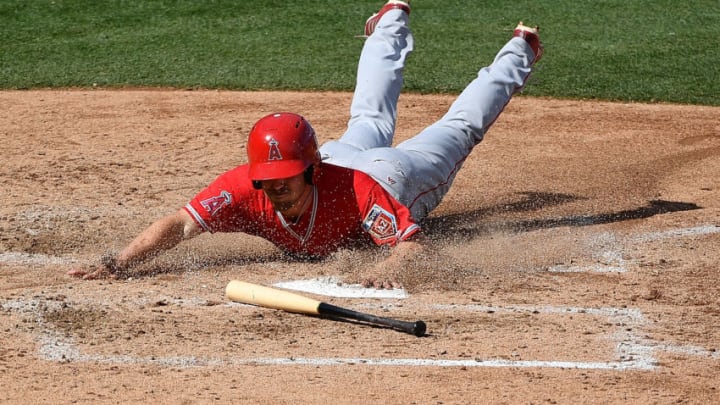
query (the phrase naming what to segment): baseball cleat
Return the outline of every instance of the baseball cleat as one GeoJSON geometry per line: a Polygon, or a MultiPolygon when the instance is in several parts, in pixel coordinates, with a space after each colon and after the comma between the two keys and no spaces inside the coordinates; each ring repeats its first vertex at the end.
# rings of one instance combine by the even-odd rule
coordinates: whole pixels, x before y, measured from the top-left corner
{"type": "Polygon", "coordinates": [[[366,37],[371,35],[374,31],[379,21],[384,14],[389,11],[395,9],[400,9],[404,11],[409,15],[410,13],[410,8],[409,1],[390,0],[376,13],[371,16],[366,20],[364,32],[366,37]]]}
{"type": "Polygon", "coordinates": [[[531,27],[525,26],[521,20],[517,26],[514,31],[513,37],[520,37],[525,39],[525,40],[531,47],[535,56],[534,63],[541,59],[544,49],[539,37],[539,26],[531,27]]]}

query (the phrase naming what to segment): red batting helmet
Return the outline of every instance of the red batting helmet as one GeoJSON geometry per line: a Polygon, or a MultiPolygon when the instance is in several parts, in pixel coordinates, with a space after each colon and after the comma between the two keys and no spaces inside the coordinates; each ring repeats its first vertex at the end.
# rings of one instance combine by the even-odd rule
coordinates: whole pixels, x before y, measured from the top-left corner
{"type": "Polygon", "coordinates": [[[320,162],[320,155],[315,133],[309,122],[297,114],[284,112],[267,115],[256,122],[249,135],[247,149],[249,165],[249,176],[251,180],[256,181],[293,177],[305,171],[309,166],[320,162]]]}

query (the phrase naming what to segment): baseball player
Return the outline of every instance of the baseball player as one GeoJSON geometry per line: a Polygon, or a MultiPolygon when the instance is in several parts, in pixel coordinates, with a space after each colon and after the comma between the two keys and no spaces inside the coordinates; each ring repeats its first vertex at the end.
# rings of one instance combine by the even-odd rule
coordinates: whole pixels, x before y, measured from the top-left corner
{"type": "Polygon", "coordinates": [[[203,232],[241,232],[265,238],[290,255],[305,258],[322,258],[340,249],[371,245],[387,245],[391,247],[389,256],[368,272],[363,284],[380,288],[399,287],[396,276],[414,256],[426,249],[418,223],[441,202],[466,158],[479,142],[514,94],[523,87],[542,51],[537,29],[518,24],[511,40],[500,50],[490,67],[483,67],[442,118],[409,140],[392,147],[399,96],[403,82],[403,69],[414,42],[408,23],[410,11],[409,2],[391,0],[365,22],[366,39],[360,58],[347,131],[339,140],[329,142],[319,147],[311,124],[302,116],[289,112],[274,113],[261,118],[250,131],[247,146],[248,162],[222,174],[182,208],[150,225],[116,256],[103,258],[101,266],[70,271],[71,275],[88,278],[125,276],[132,267],[203,232]]]}

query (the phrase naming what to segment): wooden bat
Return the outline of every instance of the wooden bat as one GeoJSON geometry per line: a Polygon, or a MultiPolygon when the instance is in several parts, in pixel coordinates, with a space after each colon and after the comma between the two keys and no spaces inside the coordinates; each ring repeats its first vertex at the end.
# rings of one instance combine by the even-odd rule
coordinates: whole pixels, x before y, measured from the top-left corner
{"type": "Polygon", "coordinates": [[[421,320],[410,322],[363,313],[336,306],[287,291],[232,279],[226,287],[226,296],[230,300],[247,304],[282,310],[295,313],[315,315],[324,315],[355,320],[377,325],[384,326],[420,337],[426,334],[426,324],[421,320]]]}

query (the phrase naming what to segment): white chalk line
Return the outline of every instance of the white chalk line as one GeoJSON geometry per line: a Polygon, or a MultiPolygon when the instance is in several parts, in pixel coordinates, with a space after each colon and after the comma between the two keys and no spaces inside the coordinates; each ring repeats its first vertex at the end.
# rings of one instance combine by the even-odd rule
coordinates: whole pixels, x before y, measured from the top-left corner
{"type": "MultiPolygon", "coordinates": [[[[624,273],[628,271],[628,262],[623,259],[622,251],[615,249],[600,251],[598,254],[600,263],[589,265],[560,265],[550,266],[547,270],[548,272],[563,273],[624,273]]],[[[634,243],[644,243],[667,239],[674,239],[686,237],[700,236],[720,233],[720,226],[710,224],[692,227],[673,229],[663,231],[646,233],[630,237],[627,242],[634,243]]]]}
{"type": "MultiPolygon", "coordinates": [[[[618,250],[607,250],[597,253],[600,263],[589,265],[560,265],[550,266],[546,271],[558,273],[581,273],[585,272],[596,273],[624,273],[628,271],[628,264],[623,258],[622,252],[618,250]]],[[[33,254],[21,252],[1,252],[0,257],[0,263],[20,265],[59,265],[84,263],[89,261],[70,257],[51,256],[42,254],[33,254]]],[[[628,242],[641,243],[651,242],[665,239],[707,235],[720,233],[720,226],[711,224],[692,227],[673,229],[663,231],[646,233],[631,237],[628,242]]],[[[306,292],[317,293],[317,291],[307,289],[312,287],[304,286],[302,280],[279,283],[277,286],[306,292]]],[[[334,294],[345,294],[336,296],[354,298],[360,297],[356,291],[341,288],[334,294]]],[[[404,298],[408,295],[403,292],[398,291],[391,298],[404,298]]],[[[330,279],[326,280],[330,283],[335,280],[330,279]]]]}
{"type": "MultiPolygon", "coordinates": [[[[155,364],[180,367],[254,364],[277,365],[328,365],[359,364],[385,366],[489,367],[544,368],[597,369],[628,370],[652,370],[658,366],[653,354],[655,350],[719,359],[720,355],[715,351],[692,346],[661,344],[648,339],[641,339],[632,332],[645,321],[640,311],[614,308],[528,307],[491,307],[476,305],[453,306],[453,310],[490,311],[524,311],[554,313],[583,313],[607,317],[622,326],[612,337],[617,343],[615,355],[618,361],[594,362],[519,360],[491,359],[485,360],[383,359],[339,358],[267,358],[245,359],[239,358],[219,359],[197,358],[192,356],[158,357],[111,356],[82,354],[75,344],[48,328],[41,337],[40,356],[48,360],[56,361],[155,364]]],[[[645,234],[633,238],[637,242],[647,242],[663,239],[712,234],[720,232],[720,227],[713,225],[699,226],[645,234]]],[[[34,254],[9,252],[0,254],[0,263],[33,264],[72,264],[82,261],[77,259],[34,254]]],[[[300,280],[275,284],[282,287],[317,293],[317,283],[328,285],[336,282],[331,278],[325,279],[300,280]]],[[[598,265],[590,267],[572,266],[557,266],[553,271],[561,272],[578,271],[625,272],[625,266],[598,265]]],[[[359,297],[352,291],[356,286],[336,286],[338,291],[324,291],[325,296],[336,294],[341,297],[359,297]]],[[[27,310],[28,304],[11,300],[1,305],[4,310],[27,310]]],[[[609,251],[602,254],[611,258],[621,257],[618,252],[609,251]]],[[[399,295],[380,298],[406,298],[405,290],[400,290],[399,295]]],[[[435,306],[436,309],[449,309],[449,306],[435,306]]],[[[191,300],[183,304],[192,304],[191,300]]]]}
{"type": "Polygon", "coordinates": [[[558,265],[552,266],[547,269],[548,272],[559,273],[624,273],[628,271],[627,267],[623,266],[617,266],[601,264],[592,264],[594,265],[582,266],[576,266],[558,265]]]}
{"type": "MultiPolygon", "coordinates": [[[[516,313],[583,314],[604,317],[618,329],[606,338],[616,342],[614,356],[618,360],[610,361],[519,360],[487,359],[459,360],[455,359],[389,358],[307,358],[303,357],[281,358],[201,358],[193,356],[164,356],[142,357],[127,355],[112,356],[82,353],[73,340],[48,327],[44,319],[37,319],[35,323],[43,327],[38,355],[45,360],[61,362],[83,362],[157,365],[173,367],[195,367],[249,365],[305,365],[322,366],[345,365],[392,366],[476,367],[545,368],[611,370],[654,370],[658,366],[653,353],[661,351],[720,360],[720,353],[698,347],[667,344],[640,337],[635,333],[646,322],[642,312],[636,309],[606,307],[602,308],[592,308],[549,306],[500,306],[445,304],[429,305],[430,310],[446,310],[475,312],[516,313]]],[[[9,300],[2,304],[2,309],[38,314],[41,302],[37,300],[9,300]]],[[[205,306],[205,301],[200,300],[177,300],[176,304],[186,307],[205,306]]],[[[364,307],[375,307],[392,308],[394,304],[368,303],[364,307]]],[[[47,307],[63,304],[55,301],[43,303],[47,307]]],[[[241,304],[227,302],[226,306],[236,306],[241,304]]]]}
{"type": "Polygon", "coordinates": [[[664,231],[647,233],[636,237],[633,240],[637,242],[647,242],[665,239],[685,237],[688,236],[699,236],[720,233],[720,226],[712,225],[702,225],[694,227],[675,229],[664,231]]]}
{"type": "Polygon", "coordinates": [[[701,347],[688,345],[657,344],[657,342],[649,341],[647,342],[652,345],[658,349],[670,353],[674,353],[684,355],[688,355],[700,357],[705,357],[720,360],[720,353],[716,350],[709,350],[701,347]]]}
{"type": "MultiPolygon", "coordinates": [[[[531,306],[506,306],[502,307],[479,305],[463,305],[462,308],[466,311],[505,313],[527,312],[532,313],[546,313],[559,315],[570,314],[583,314],[604,317],[618,328],[609,338],[616,343],[614,357],[620,360],[616,362],[607,362],[605,368],[628,369],[654,369],[657,363],[653,355],[654,350],[634,332],[646,323],[642,313],[639,309],[616,308],[609,307],[603,308],[589,308],[546,306],[539,307],[531,306]]],[[[462,307],[455,305],[434,305],[433,308],[440,310],[457,310],[462,307]]]]}
{"type": "Polygon", "coordinates": [[[409,297],[405,289],[377,289],[364,287],[359,284],[342,284],[339,277],[323,277],[306,280],[298,280],[275,283],[274,286],[298,291],[341,298],[376,298],[403,299],[409,297]]]}
{"type": "Polygon", "coordinates": [[[84,354],[68,339],[48,329],[40,340],[39,356],[45,360],[64,363],[68,362],[77,363],[128,364],[151,365],[170,367],[186,368],[255,365],[278,366],[331,366],[354,365],[378,366],[431,367],[449,367],[472,368],[477,367],[500,368],[549,368],[603,370],[652,370],[656,366],[648,363],[646,359],[609,362],[546,361],[534,360],[477,359],[469,360],[446,360],[411,358],[336,358],[318,357],[314,358],[298,357],[274,358],[263,357],[253,358],[239,358],[235,357],[223,358],[201,358],[193,356],[146,356],[116,355],[112,356],[102,355],[84,354]]]}
{"type": "Polygon", "coordinates": [[[83,262],[83,260],[67,257],[53,256],[42,254],[34,254],[22,252],[0,252],[0,263],[22,265],[59,265],[74,264],[83,262]]]}
{"type": "MultiPolygon", "coordinates": [[[[45,360],[60,362],[82,362],[161,365],[175,367],[192,367],[225,366],[255,364],[260,365],[305,365],[322,366],[345,365],[392,366],[476,367],[547,368],[576,369],[617,370],[654,370],[658,365],[653,355],[658,346],[639,338],[634,331],[645,322],[641,312],[637,309],[615,308],[583,308],[544,306],[509,306],[505,307],[474,305],[430,305],[429,309],[475,312],[515,313],[520,312],[562,314],[585,314],[604,317],[617,326],[617,331],[606,337],[616,343],[613,361],[520,360],[494,359],[468,359],[379,358],[330,358],[326,357],[310,358],[301,357],[285,358],[201,358],[193,356],[167,356],[141,357],[129,355],[119,355],[113,356],[83,353],[71,338],[64,336],[46,323],[38,309],[42,305],[47,308],[64,304],[53,301],[48,302],[36,300],[9,300],[2,304],[3,310],[13,310],[37,315],[36,324],[42,327],[38,355],[45,360]]],[[[181,303],[186,307],[203,304],[185,300],[181,303]]],[[[393,305],[381,305],[386,308],[393,305]]]]}

